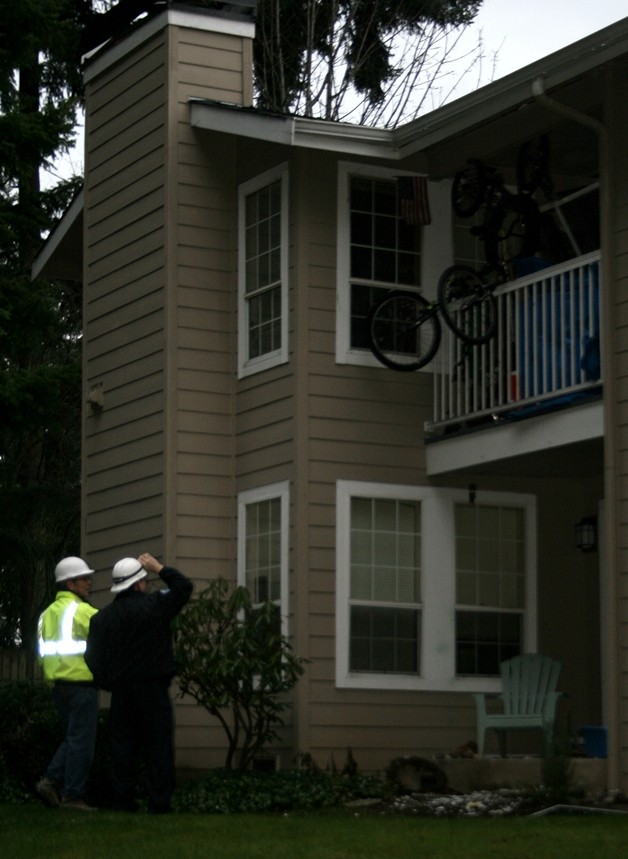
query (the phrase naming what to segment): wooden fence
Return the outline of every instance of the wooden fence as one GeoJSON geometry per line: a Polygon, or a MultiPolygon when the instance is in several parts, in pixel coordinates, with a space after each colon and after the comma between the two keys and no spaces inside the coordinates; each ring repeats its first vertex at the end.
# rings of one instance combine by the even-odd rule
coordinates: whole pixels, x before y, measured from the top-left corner
{"type": "Polygon", "coordinates": [[[43,676],[35,655],[29,651],[18,649],[0,649],[0,682],[5,681],[41,681],[43,676]]]}

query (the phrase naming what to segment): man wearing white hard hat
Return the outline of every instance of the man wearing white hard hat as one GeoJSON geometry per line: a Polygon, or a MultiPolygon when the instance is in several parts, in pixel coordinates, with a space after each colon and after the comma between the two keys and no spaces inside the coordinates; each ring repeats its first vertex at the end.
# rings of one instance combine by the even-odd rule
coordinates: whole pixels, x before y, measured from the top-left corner
{"type": "Polygon", "coordinates": [[[88,811],[93,809],[83,800],[93,760],[96,740],[98,709],[98,692],[91,672],[84,659],[88,629],[92,618],[98,611],[87,602],[91,589],[93,571],[82,558],[72,556],[62,559],[55,568],[57,591],[56,599],[40,616],[38,624],[38,656],[46,681],[52,685],[52,696],[64,727],[64,737],[36,789],[46,804],[67,809],[88,811]]]}
{"type": "Polygon", "coordinates": [[[146,764],[149,813],[168,813],[174,783],[173,718],[169,687],[176,672],[172,643],[171,622],[189,600],[193,586],[191,581],[174,568],[163,565],[148,552],[136,558],[123,558],[113,567],[111,592],[115,595],[113,602],[99,612],[91,626],[87,644],[86,659],[98,686],[111,692],[110,722],[113,786],[117,807],[130,812],[137,809],[136,786],[136,762],[141,754],[146,764]],[[158,575],[167,586],[152,593],[147,592],[147,573],[158,575]]]}

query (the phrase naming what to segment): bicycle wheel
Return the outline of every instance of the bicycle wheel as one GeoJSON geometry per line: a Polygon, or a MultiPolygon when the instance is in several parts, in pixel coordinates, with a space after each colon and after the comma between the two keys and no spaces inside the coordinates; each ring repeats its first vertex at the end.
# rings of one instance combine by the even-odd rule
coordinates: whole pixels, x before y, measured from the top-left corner
{"type": "Polygon", "coordinates": [[[534,255],[538,247],[540,228],[540,216],[537,204],[531,196],[519,194],[511,197],[502,205],[491,212],[484,229],[485,253],[487,263],[493,266],[516,259],[534,255]]]}
{"type": "Polygon", "coordinates": [[[371,349],[376,358],[387,367],[400,371],[415,371],[431,361],[438,349],[441,337],[441,330],[436,307],[431,305],[419,294],[397,291],[389,294],[372,308],[369,314],[368,327],[371,349]]]}
{"type": "Polygon", "coordinates": [[[469,266],[460,265],[447,268],[439,278],[438,289],[439,304],[444,320],[453,332],[464,342],[475,345],[486,343],[494,336],[497,328],[497,306],[491,287],[469,266]]]}
{"type": "Polygon", "coordinates": [[[468,167],[458,172],[454,177],[451,194],[452,206],[456,214],[460,217],[469,217],[475,213],[483,203],[486,192],[486,180],[481,163],[475,160],[471,160],[468,167]]]}

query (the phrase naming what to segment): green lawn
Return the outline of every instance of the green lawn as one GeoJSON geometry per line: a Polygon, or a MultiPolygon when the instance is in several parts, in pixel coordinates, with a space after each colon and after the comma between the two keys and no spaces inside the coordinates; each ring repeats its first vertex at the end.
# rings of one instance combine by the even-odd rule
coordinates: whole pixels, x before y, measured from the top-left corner
{"type": "Polygon", "coordinates": [[[464,819],[414,819],[328,813],[289,815],[204,815],[175,814],[167,816],[132,815],[103,811],[90,814],[48,809],[35,804],[0,806],[0,855],[5,859],[187,859],[206,857],[214,859],[401,859],[551,859],[625,858],[628,848],[628,816],[548,816],[536,818],[464,819]]]}

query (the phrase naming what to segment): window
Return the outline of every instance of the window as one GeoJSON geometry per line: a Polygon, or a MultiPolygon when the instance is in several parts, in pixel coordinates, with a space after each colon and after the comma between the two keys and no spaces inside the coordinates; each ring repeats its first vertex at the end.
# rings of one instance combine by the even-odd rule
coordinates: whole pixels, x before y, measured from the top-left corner
{"type": "Polygon", "coordinates": [[[378,298],[391,288],[419,289],[421,285],[421,246],[423,213],[428,211],[424,184],[416,185],[418,177],[396,175],[393,171],[342,164],[339,172],[338,295],[337,358],[344,362],[350,352],[354,363],[371,363],[366,322],[369,309],[378,298]]]}
{"type": "Polygon", "coordinates": [[[239,375],[243,376],[286,361],[287,357],[287,213],[288,185],[287,172],[283,166],[239,187],[239,375]]]}
{"type": "Polygon", "coordinates": [[[249,591],[254,605],[271,600],[276,606],[278,619],[285,628],[287,613],[288,519],[288,483],[281,483],[241,493],[238,500],[238,584],[246,587],[249,591]]]}
{"type": "Polygon", "coordinates": [[[458,503],[455,508],[456,557],[456,675],[498,675],[500,662],[522,653],[525,582],[525,549],[524,512],[521,508],[458,503]]]}
{"type": "Polygon", "coordinates": [[[476,691],[499,689],[499,661],[524,651],[533,651],[536,645],[535,534],[535,501],[531,495],[483,492],[482,504],[469,504],[467,494],[459,490],[339,481],[337,487],[336,683],[339,687],[476,691]]]}
{"type": "Polygon", "coordinates": [[[351,671],[371,671],[417,673],[419,664],[420,630],[420,504],[415,501],[402,501],[393,499],[352,497],[351,502],[350,524],[351,532],[350,565],[350,646],[349,665],[351,671]]]}

